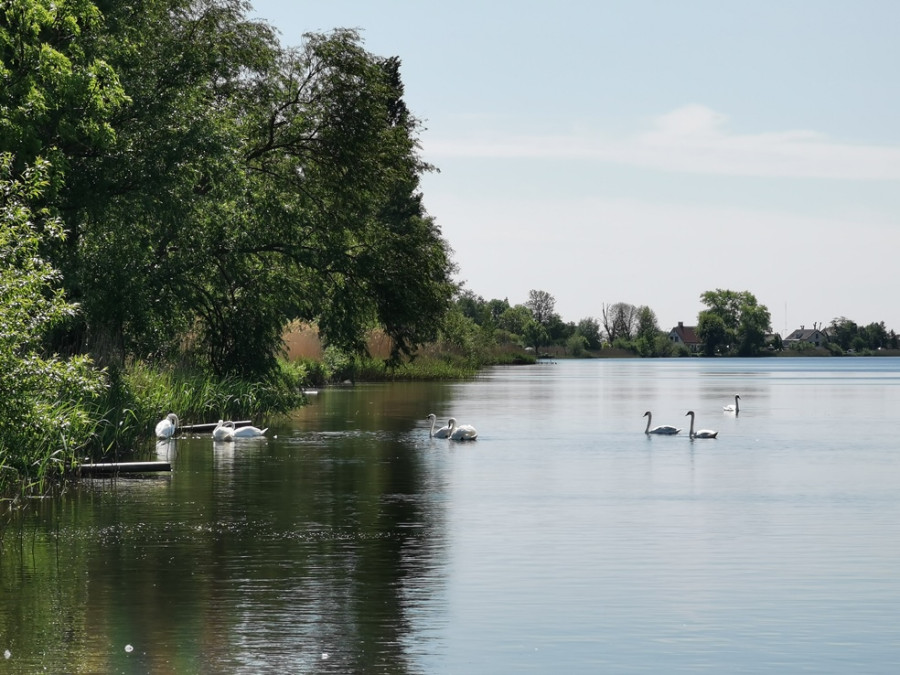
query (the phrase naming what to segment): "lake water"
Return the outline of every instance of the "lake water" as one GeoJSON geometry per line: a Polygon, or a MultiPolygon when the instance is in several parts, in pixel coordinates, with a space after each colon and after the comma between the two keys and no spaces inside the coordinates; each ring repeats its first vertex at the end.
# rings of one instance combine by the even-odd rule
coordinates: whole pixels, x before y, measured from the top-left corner
{"type": "Polygon", "coordinates": [[[86,480],[61,498],[38,503],[25,520],[7,526],[0,561],[0,672],[145,673],[896,673],[900,663],[900,360],[891,358],[576,360],[488,370],[475,380],[457,383],[378,384],[325,390],[262,441],[214,444],[209,437],[182,438],[148,452],[173,461],[173,473],[140,479],[86,480]],[[478,426],[479,440],[464,444],[428,438],[427,413],[478,426]],[[646,436],[644,411],[653,410],[653,423],[684,427],[677,437],[646,436]],[[696,411],[698,425],[719,430],[717,440],[688,439],[688,409],[696,411]],[[740,393],[740,415],[721,411],[740,393]]]}

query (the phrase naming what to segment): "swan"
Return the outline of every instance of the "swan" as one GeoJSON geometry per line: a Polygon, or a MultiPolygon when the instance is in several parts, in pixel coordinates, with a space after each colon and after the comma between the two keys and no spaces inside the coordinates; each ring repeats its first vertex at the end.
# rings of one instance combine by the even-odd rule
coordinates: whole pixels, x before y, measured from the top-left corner
{"type": "Polygon", "coordinates": [[[435,430],[436,419],[436,415],[432,413],[428,415],[426,419],[430,419],[431,423],[430,437],[437,438],[448,438],[450,434],[451,428],[450,424],[435,430]]]}
{"type": "Polygon", "coordinates": [[[739,411],[739,405],[738,401],[740,400],[740,396],[735,394],[735,401],[734,405],[729,405],[723,406],[723,411],[728,412],[733,412],[738,415],[739,411]]]}
{"type": "Polygon", "coordinates": [[[652,413],[648,411],[643,414],[648,418],[645,434],[673,435],[678,433],[682,430],[673,426],[665,425],[657,426],[651,429],[650,427],[652,419],[652,413]]]}
{"type": "Polygon", "coordinates": [[[254,426],[246,426],[235,429],[231,422],[232,428],[223,440],[232,440],[236,438],[249,438],[262,437],[269,428],[260,429],[254,426]]]}
{"type": "Polygon", "coordinates": [[[689,434],[690,438],[709,438],[714,439],[717,437],[718,431],[703,429],[694,432],[694,418],[695,414],[694,411],[689,411],[685,414],[691,417],[690,429],[689,434]]]}
{"type": "Polygon", "coordinates": [[[212,432],[213,441],[222,441],[226,440],[226,437],[234,431],[234,423],[231,421],[224,422],[220,419],[217,425],[212,432]]]}
{"type": "Polygon", "coordinates": [[[173,413],[169,413],[166,418],[157,423],[155,430],[156,437],[162,439],[167,439],[173,436],[179,424],[179,418],[173,413]]]}
{"type": "Polygon", "coordinates": [[[457,425],[457,422],[455,418],[450,418],[448,422],[451,429],[449,439],[459,441],[474,440],[477,438],[477,431],[472,425],[457,425]]]}

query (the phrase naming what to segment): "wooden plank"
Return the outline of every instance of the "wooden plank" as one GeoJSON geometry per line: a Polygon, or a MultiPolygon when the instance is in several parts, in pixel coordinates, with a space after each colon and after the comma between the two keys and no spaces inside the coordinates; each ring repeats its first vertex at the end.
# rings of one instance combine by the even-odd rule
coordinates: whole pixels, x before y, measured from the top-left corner
{"type": "MultiPolygon", "coordinates": [[[[207,423],[188,425],[182,425],[177,428],[176,432],[189,431],[211,431],[218,425],[218,421],[214,423],[207,423]]],[[[252,420],[235,421],[234,423],[235,427],[242,427],[252,425],[252,420]]]]}
{"type": "Polygon", "coordinates": [[[78,471],[83,474],[137,473],[140,472],[152,472],[171,471],[171,463],[163,461],[145,461],[143,462],[123,462],[115,463],[83,464],[78,466],[78,471]]]}

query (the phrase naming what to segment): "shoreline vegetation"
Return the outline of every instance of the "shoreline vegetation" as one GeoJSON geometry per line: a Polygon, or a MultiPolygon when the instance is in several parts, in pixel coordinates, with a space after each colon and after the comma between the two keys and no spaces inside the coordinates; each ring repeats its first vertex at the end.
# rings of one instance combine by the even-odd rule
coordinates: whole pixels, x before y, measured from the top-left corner
{"type": "MultiPolygon", "coordinates": [[[[575,355],[564,345],[546,345],[537,352],[515,343],[493,346],[468,353],[444,342],[424,346],[416,357],[398,365],[389,363],[390,340],[378,330],[369,335],[367,356],[354,356],[321,346],[313,328],[292,326],[284,335],[285,351],[274,373],[262,380],[248,380],[233,376],[218,378],[187,368],[161,367],[135,361],[122,368],[105,369],[100,393],[83,402],[60,401],[61,414],[74,407],[83,407],[82,424],[69,428],[67,437],[49,433],[39,438],[31,450],[15,458],[4,455],[0,464],[0,516],[20,509],[32,497],[41,496],[63,489],[81,461],[123,461],[146,454],[157,421],[174,410],[183,424],[205,423],[220,418],[273,419],[306,405],[305,389],[382,381],[461,380],[474,377],[485,367],[499,365],[533,365],[549,359],[643,359],[637,349],[605,344],[598,350],[581,350],[575,355]]],[[[758,354],[757,358],[856,357],[900,356],[900,350],[886,349],[847,353],[821,348],[771,350],[758,354]]],[[[699,353],[689,354],[682,350],[667,357],[711,358],[699,353]]]]}

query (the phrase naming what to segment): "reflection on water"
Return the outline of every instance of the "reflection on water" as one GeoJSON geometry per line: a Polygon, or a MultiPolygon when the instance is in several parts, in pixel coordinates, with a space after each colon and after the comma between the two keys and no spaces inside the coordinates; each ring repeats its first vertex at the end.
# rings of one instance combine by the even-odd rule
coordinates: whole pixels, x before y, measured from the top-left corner
{"type": "Polygon", "coordinates": [[[285,672],[386,673],[529,672],[891,672],[900,658],[895,616],[900,600],[900,465],[893,435],[900,394],[900,364],[894,359],[783,359],[751,360],[579,361],[489,371],[475,380],[460,383],[384,384],[325,390],[265,439],[217,443],[204,435],[152,444],[147,457],[172,462],[171,474],[86,480],[59,499],[38,502],[24,520],[7,525],[0,560],[0,658],[2,672],[285,672]],[[692,443],[685,435],[649,438],[643,432],[647,408],[656,422],[684,425],[686,410],[696,410],[698,425],[719,429],[718,439],[692,443]],[[468,445],[428,437],[427,412],[477,425],[480,439],[468,445]],[[721,409],[741,394],[740,416],[721,409]]]}

